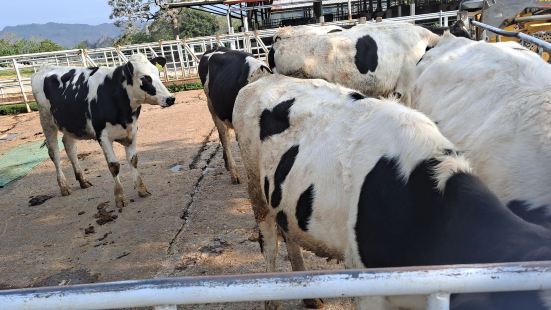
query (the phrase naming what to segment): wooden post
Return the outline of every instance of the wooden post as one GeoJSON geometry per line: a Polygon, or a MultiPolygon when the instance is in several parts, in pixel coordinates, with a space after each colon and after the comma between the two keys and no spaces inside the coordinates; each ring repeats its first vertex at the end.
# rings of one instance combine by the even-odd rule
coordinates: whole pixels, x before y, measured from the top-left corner
{"type": "Polygon", "coordinates": [[[21,76],[19,70],[18,65],[15,59],[12,59],[13,65],[16,72],[16,74],[19,86],[20,86],[20,90],[23,96],[24,101],[26,106],[27,112],[30,113],[31,111],[31,109],[28,103],[28,99],[25,93],[23,84],[21,76]]]}

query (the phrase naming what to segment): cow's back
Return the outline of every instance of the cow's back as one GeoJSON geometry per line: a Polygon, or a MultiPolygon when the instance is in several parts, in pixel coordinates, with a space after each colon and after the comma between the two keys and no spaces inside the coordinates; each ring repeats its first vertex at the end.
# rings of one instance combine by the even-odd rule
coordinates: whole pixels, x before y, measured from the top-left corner
{"type": "Polygon", "coordinates": [[[551,67],[535,54],[515,44],[508,43],[490,44],[447,36],[436,47],[427,53],[419,64],[419,76],[413,93],[414,107],[427,114],[438,123],[440,130],[461,149],[465,151],[477,173],[498,196],[502,202],[522,213],[522,217],[549,221],[551,213],[551,193],[548,188],[551,183],[551,89],[551,67]]]}
{"type": "Polygon", "coordinates": [[[427,45],[432,45],[436,43],[438,37],[424,28],[402,23],[380,23],[385,25],[371,24],[357,26],[345,31],[323,35],[304,37],[291,37],[274,43],[274,60],[278,73],[303,78],[319,78],[361,91],[372,96],[392,94],[401,78],[409,79],[407,70],[412,69],[425,52],[427,45]]]}

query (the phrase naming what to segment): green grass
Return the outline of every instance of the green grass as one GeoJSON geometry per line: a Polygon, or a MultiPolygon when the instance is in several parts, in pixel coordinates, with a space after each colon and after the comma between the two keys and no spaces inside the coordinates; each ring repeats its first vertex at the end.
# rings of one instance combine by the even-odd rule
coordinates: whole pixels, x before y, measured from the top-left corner
{"type": "MultiPolygon", "coordinates": [[[[13,115],[22,113],[26,113],[27,111],[26,107],[24,103],[23,103],[18,104],[0,105],[0,115],[13,115]]],[[[28,104],[30,105],[30,106],[33,111],[37,111],[38,107],[36,102],[32,102],[28,104]]]]}
{"type": "Polygon", "coordinates": [[[168,85],[167,88],[170,92],[177,92],[191,90],[203,89],[203,87],[201,83],[199,82],[194,82],[194,83],[174,84],[168,85]]]}
{"type": "MultiPolygon", "coordinates": [[[[0,78],[15,78],[16,76],[16,71],[14,70],[0,70],[0,78]]],[[[30,77],[34,72],[35,71],[31,68],[23,68],[19,70],[22,77],[30,77]]]]}

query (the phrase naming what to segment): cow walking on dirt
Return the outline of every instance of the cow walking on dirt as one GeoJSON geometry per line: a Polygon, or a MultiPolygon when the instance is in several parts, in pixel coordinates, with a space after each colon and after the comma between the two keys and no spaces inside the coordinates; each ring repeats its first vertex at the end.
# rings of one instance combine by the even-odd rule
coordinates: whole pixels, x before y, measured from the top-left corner
{"type": "Polygon", "coordinates": [[[38,104],[41,124],[45,135],[49,154],[56,168],[57,180],[63,196],[70,195],[70,190],[61,168],[57,136],[58,131],[64,132],[62,140],[68,157],[72,164],[76,178],[79,182],[81,188],[87,188],[92,185],[84,176],[78,161],[76,140],[96,139],[100,144],[115,182],[115,200],[117,207],[124,207],[126,202],[119,176],[120,165],[113,150],[113,140],[125,146],[126,158],[130,164],[135,185],[140,197],[150,196],[137,169],[138,157],[136,151],[137,120],[139,116],[142,102],[165,107],[174,104],[175,99],[161,82],[156,64],[165,65],[166,59],[159,57],[149,60],[142,54],[135,54],[129,58],[129,62],[116,68],[45,67],[32,76],[32,90],[38,104]]]}

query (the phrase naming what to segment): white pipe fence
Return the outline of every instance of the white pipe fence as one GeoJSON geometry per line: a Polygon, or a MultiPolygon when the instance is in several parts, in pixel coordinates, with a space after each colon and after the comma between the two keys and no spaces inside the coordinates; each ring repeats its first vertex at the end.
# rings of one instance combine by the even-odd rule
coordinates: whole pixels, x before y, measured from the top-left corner
{"type": "Polygon", "coordinates": [[[127,281],[66,286],[22,289],[0,291],[0,309],[14,310],[23,309],[59,310],[64,309],[80,310],[89,309],[106,309],[153,306],[157,309],[176,309],[176,305],[230,302],[303,299],[308,298],[331,298],[364,296],[429,295],[427,306],[428,310],[449,309],[450,294],[463,293],[551,290],[551,261],[499,264],[439,266],[333,271],[326,271],[218,276],[186,277],[127,281]]]}
{"type": "MultiPolygon", "coordinates": [[[[150,57],[162,56],[168,59],[165,71],[161,73],[162,80],[166,83],[171,83],[179,81],[196,80],[198,76],[197,69],[200,57],[209,48],[222,44],[233,49],[245,51],[265,60],[271,45],[262,41],[273,37],[277,29],[268,30],[192,38],[186,38],[179,40],[164,41],[113,47],[93,49],[76,49],[53,52],[8,56],[0,57],[0,104],[14,103],[31,101],[32,96],[30,84],[30,75],[44,65],[57,66],[83,66],[87,67],[104,66],[111,67],[118,66],[128,61],[128,56],[138,52],[143,53],[150,57]]],[[[390,20],[411,22],[433,20],[441,21],[451,16],[456,16],[457,11],[448,11],[412,16],[408,16],[386,19],[390,20]]],[[[358,23],[358,19],[338,22],[326,23],[324,25],[349,25],[358,23]]]]}

